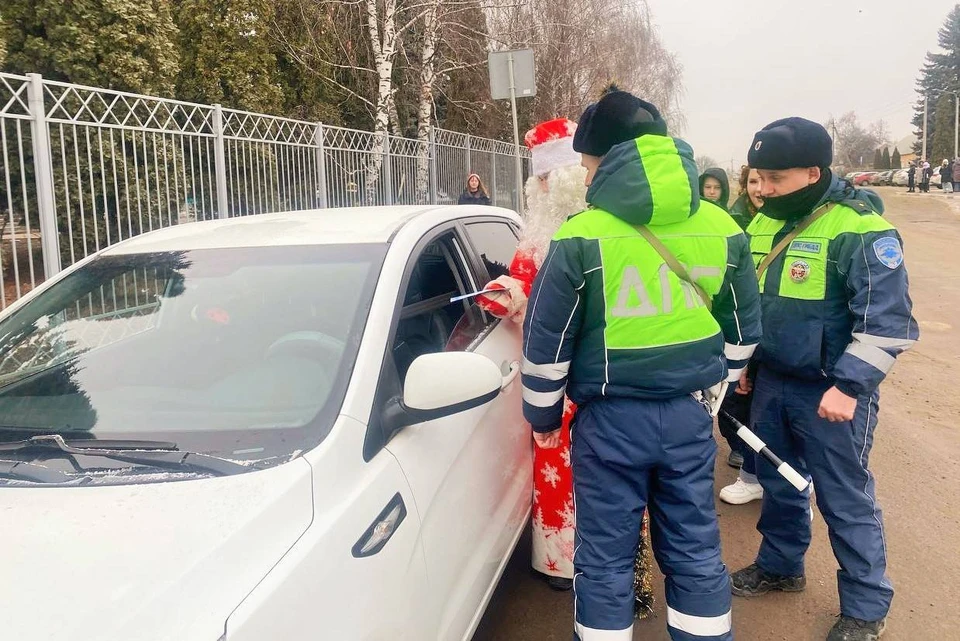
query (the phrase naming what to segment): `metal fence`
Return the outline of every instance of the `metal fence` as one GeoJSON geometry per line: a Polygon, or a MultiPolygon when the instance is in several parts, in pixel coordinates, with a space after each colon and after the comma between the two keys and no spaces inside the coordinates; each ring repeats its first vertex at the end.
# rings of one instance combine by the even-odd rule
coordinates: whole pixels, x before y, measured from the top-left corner
{"type": "MultiPolygon", "coordinates": [[[[0,73],[0,310],[50,275],[109,245],[150,230],[194,221],[290,210],[394,204],[442,204],[456,202],[469,173],[480,174],[495,204],[517,209],[520,190],[516,184],[514,145],[439,129],[432,130],[428,142],[205,105],[51,81],[34,74],[23,76],[0,73]]],[[[526,170],[528,154],[522,150],[526,170]]]]}

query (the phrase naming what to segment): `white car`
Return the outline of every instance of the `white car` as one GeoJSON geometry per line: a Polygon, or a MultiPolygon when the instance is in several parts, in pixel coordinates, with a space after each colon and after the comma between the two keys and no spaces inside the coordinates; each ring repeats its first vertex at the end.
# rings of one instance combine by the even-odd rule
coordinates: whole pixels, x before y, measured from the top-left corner
{"type": "Polygon", "coordinates": [[[20,641],[63,639],[113,641],[427,640],[470,639],[529,516],[532,487],[532,441],[521,411],[521,327],[482,314],[468,295],[505,270],[516,248],[517,214],[492,207],[448,206],[324,210],[247,217],[177,226],[121,242],[53,278],[0,315],[0,547],[3,551],[3,637],[20,641]]]}

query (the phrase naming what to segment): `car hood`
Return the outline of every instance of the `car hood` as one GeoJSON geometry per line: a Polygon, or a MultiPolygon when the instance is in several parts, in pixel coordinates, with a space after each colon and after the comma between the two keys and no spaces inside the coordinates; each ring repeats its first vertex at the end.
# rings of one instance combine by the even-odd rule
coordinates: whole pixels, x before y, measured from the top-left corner
{"type": "Polygon", "coordinates": [[[0,488],[0,548],[4,556],[0,601],[3,605],[3,637],[25,641],[57,639],[218,641],[231,612],[292,546],[313,520],[310,468],[301,458],[271,469],[221,478],[121,486],[66,488],[0,488]]]}

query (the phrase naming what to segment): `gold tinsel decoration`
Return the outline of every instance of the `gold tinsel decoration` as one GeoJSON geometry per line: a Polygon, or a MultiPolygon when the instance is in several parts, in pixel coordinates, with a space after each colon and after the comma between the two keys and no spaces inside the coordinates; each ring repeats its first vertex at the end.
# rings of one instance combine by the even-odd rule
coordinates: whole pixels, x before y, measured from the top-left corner
{"type": "Polygon", "coordinates": [[[648,617],[653,613],[652,566],[652,557],[649,526],[649,513],[645,510],[635,565],[635,579],[634,583],[635,597],[634,609],[636,618],[641,619],[648,617]]]}

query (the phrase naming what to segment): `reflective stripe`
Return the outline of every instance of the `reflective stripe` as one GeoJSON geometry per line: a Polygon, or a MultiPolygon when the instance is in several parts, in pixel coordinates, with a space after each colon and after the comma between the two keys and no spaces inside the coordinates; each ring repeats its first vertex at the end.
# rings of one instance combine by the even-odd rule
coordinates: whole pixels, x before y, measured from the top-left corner
{"type": "Polygon", "coordinates": [[[523,374],[540,378],[552,381],[558,381],[563,379],[568,373],[571,365],[571,361],[543,364],[535,364],[524,357],[523,360],[521,370],[523,374]]]}
{"type": "Polygon", "coordinates": [[[535,407],[544,408],[551,408],[564,397],[565,387],[553,392],[538,392],[523,386],[522,392],[523,400],[527,403],[535,407]]]}
{"type": "Polygon", "coordinates": [[[915,340],[885,337],[872,335],[861,333],[853,333],[852,336],[855,341],[868,345],[883,348],[900,349],[907,350],[915,344],[915,340]]]}
{"type": "Polygon", "coordinates": [[[738,383],[746,367],[740,367],[742,368],[730,369],[728,371],[728,375],[726,381],[730,383],[738,383]]]}
{"type": "Polygon", "coordinates": [[[894,357],[885,352],[881,348],[859,342],[853,342],[847,347],[846,352],[873,366],[885,374],[892,368],[896,361],[894,357]]]}
{"type": "Polygon", "coordinates": [[[724,353],[726,358],[729,360],[749,360],[753,354],[757,346],[756,344],[746,345],[736,345],[729,343],[725,343],[724,353]]]}
{"type": "Polygon", "coordinates": [[[721,616],[703,617],[685,614],[673,609],[668,606],[667,611],[668,617],[667,621],[669,626],[692,635],[705,637],[714,636],[719,636],[729,633],[731,629],[732,619],[730,610],[721,616]]]}
{"type": "Polygon", "coordinates": [[[575,630],[581,641],[632,641],[633,637],[633,625],[623,630],[604,630],[587,627],[575,621],[575,630]]]}

